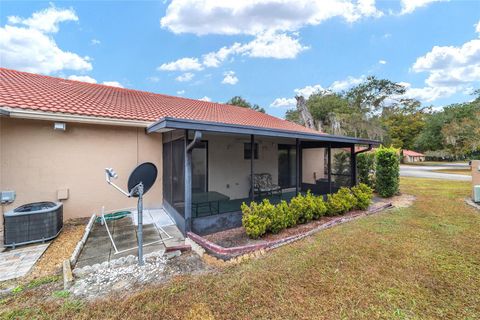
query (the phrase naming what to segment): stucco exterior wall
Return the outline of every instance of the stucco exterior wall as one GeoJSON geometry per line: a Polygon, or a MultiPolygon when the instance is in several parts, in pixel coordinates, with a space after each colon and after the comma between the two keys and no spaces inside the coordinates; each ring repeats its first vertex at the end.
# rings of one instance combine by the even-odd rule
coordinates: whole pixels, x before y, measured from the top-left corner
{"type": "Polygon", "coordinates": [[[109,210],[136,206],[136,200],[127,198],[114,189],[105,182],[104,168],[113,167],[120,177],[115,182],[125,189],[129,173],[137,164],[147,161],[155,163],[159,170],[159,175],[154,186],[145,198],[145,207],[160,207],[162,203],[162,134],[146,134],[143,128],[67,123],[66,131],[53,131],[53,122],[3,118],[1,124],[0,167],[1,184],[2,190],[15,190],[17,198],[13,204],[1,206],[4,212],[26,203],[40,201],[57,201],[57,192],[68,188],[69,194],[68,200],[64,200],[64,219],[89,216],[94,212],[99,212],[102,206],[109,210]]]}
{"type": "MultiPolygon", "coordinates": [[[[217,191],[230,197],[230,199],[237,199],[249,197],[250,183],[250,160],[244,160],[244,143],[250,143],[250,136],[218,135],[205,135],[203,140],[208,140],[208,168],[209,166],[208,179],[209,191],[217,191]]],[[[278,143],[292,143],[292,141],[284,141],[261,137],[256,137],[255,142],[259,143],[259,159],[254,160],[254,173],[270,173],[272,176],[273,183],[278,184],[278,143]]]]}

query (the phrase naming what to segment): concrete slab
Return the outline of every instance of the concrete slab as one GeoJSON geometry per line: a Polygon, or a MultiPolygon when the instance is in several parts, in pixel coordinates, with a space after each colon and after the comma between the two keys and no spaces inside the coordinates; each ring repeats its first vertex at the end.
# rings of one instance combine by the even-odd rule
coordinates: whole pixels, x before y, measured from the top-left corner
{"type": "Polygon", "coordinates": [[[4,281],[21,277],[27,274],[36,262],[48,247],[50,243],[45,243],[47,244],[34,245],[6,251],[0,253],[0,281],[4,281]]]}
{"type": "MultiPolygon", "coordinates": [[[[137,245],[138,241],[137,234],[137,226],[133,215],[120,219],[107,221],[107,225],[111,234],[118,251],[126,251],[116,254],[105,226],[96,221],[82,252],[79,256],[76,267],[82,267],[116,259],[130,255],[137,255],[137,245]],[[131,249],[127,251],[124,250],[131,249]]],[[[143,248],[144,254],[156,252],[164,252],[166,248],[162,241],[167,235],[158,231],[161,226],[174,238],[170,240],[166,240],[170,246],[176,244],[184,244],[184,238],[182,234],[166,213],[161,209],[144,209],[144,215],[143,236],[144,244],[148,244],[143,248]]]]}

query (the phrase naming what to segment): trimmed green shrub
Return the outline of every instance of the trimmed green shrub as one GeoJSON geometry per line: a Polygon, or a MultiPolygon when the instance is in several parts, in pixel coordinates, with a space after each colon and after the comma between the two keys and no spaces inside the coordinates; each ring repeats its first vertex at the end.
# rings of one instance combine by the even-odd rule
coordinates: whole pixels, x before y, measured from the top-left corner
{"type": "Polygon", "coordinates": [[[242,203],[241,209],[243,213],[242,224],[245,229],[248,236],[253,239],[256,239],[265,234],[270,223],[270,221],[268,217],[261,214],[263,208],[259,207],[263,205],[252,202],[249,207],[246,203],[242,203]]]}
{"type": "Polygon", "coordinates": [[[375,184],[375,176],[374,172],[375,168],[375,152],[365,152],[357,155],[357,171],[358,181],[367,185],[373,188],[375,184]]]}
{"type": "Polygon", "coordinates": [[[297,196],[292,198],[289,206],[293,213],[297,218],[297,223],[300,224],[306,223],[312,220],[314,213],[314,209],[311,205],[311,196],[303,196],[302,194],[298,194],[297,196]]]}
{"type": "Polygon", "coordinates": [[[326,205],[327,209],[327,215],[332,216],[339,215],[347,212],[356,206],[357,201],[355,197],[348,188],[343,187],[338,190],[337,193],[327,196],[327,201],[326,205]]]}
{"type": "Polygon", "coordinates": [[[319,196],[316,196],[312,194],[308,190],[306,197],[307,201],[307,205],[311,206],[313,210],[313,219],[317,220],[324,216],[327,210],[325,202],[323,201],[323,197],[319,196]]]}
{"type": "MultiPolygon", "coordinates": [[[[259,215],[269,218],[269,223],[267,227],[267,231],[275,234],[279,232],[288,227],[288,220],[282,207],[271,204],[268,199],[264,199],[260,205],[258,206],[259,210],[259,215]]],[[[288,204],[287,207],[288,209],[288,204]]]]}
{"type": "Polygon", "coordinates": [[[357,198],[355,197],[350,189],[345,187],[341,187],[337,192],[337,193],[344,201],[345,208],[347,212],[351,210],[357,206],[357,198]]]}
{"type": "Polygon", "coordinates": [[[376,150],[375,156],[376,168],[376,190],[380,196],[385,197],[390,197],[398,193],[399,189],[399,158],[398,149],[391,147],[381,147],[376,150]]]}
{"type": "Polygon", "coordinates": [[[278,204],[276,205],[276,209],[277,215],[283,217],[286,229],[287,228],[292,227],[296,225],[297,223],[298,218],[293,210],[291,210],[289,204],[284,200],[283,200],[278,204]]]}
{"type": "Polygon", "coordinates": [[[370,206],[373,196],[373,189],[371,188],[367,185],[363,183],[361,183],[356,186],[351,188],[352,193],[355,197],[357,201],[356,205],[356,209],[365,210],[370,206]]]}

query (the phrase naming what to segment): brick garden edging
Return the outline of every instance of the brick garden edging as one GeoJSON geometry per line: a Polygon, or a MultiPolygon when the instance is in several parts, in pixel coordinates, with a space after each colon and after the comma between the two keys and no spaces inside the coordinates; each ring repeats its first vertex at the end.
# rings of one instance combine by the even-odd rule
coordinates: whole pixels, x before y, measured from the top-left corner
{"type": "Polygon", "coordinates": [[[216,244],[192,232],[187,232],[187,237],[204,249],[208,253],[225,261],[254,252],[262,250],[263,251],[273,249],[295,241],[297,241],[311,235],[334,226],[358,219],[358,218],[373,214],[393,207],[392,203],[388,203],[383,205],[369,209],[369,210],[354,216],[348,217],[339,217],[319,226],[316,228],[301,234],[293,235],[285,238],[258,244],[244,245],[246,246],[228,247],[226,248],[216,244]]]}

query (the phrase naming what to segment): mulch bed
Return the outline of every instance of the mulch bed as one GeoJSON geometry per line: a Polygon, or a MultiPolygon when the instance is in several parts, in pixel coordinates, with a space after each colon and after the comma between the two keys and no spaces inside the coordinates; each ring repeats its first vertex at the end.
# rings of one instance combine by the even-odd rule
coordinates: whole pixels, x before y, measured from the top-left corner
{"type": "Polygon", "coordinates": [[[83,235],[88,218],[80,218],[76,219],[71,219],[64,222],[64,225],[62,230],[58,237],[53,240],[45,252],[25,278],[25,280],[30,280],[41,277],[58,274],[62,271],[62,264],[65,259],[69,259],[76,245],[83,235]]]}
{"type": "MultiPolygon", "coordinates": [[[[277,234],[267,234],[259,239],[251,239],[247,236],[243,227],[236,228],[223,231],[204,236],[205,239],[225,248],[229,248],[249,245],[262,244],[286,238],[297,235],[303,234],[331,221],[340,217],[343,218],[352,218],[365,213],[365,211],[355,210],[340,216],[335,216],[329,217],[325,216],[318,220],[315,220],[305,224],[298,225],[294,227],[285,229],[277,234]]],[[[388,199],[376,198],[374,201],[374,206],[380,206],[387,203],[391,203],[395,207],[406,207],[411,205],[415,199],[415,197],[407,194],[403,194],[388,199]]]]}
{"type": "MultiPolygon", "coordinates": [[[[256,244],[260,244],[282,239],[292,236],[303,234],[316,228],[334,219],[336,219],[340,216],[333,216],[331,217],[323,217],[318,220],[314,220],[308,223],[298,225],[294,227],[285,229],[277,234],[266,234],[260,239],[250,239],[246,234],[245,229],[241,227],[219,232],[204,236],[204,238],[216,244],[226,248],[256,244]]],[[[347,218],[354,217],[365,212],[357,210],[346,213],[340,217],[347,218]]]]}

